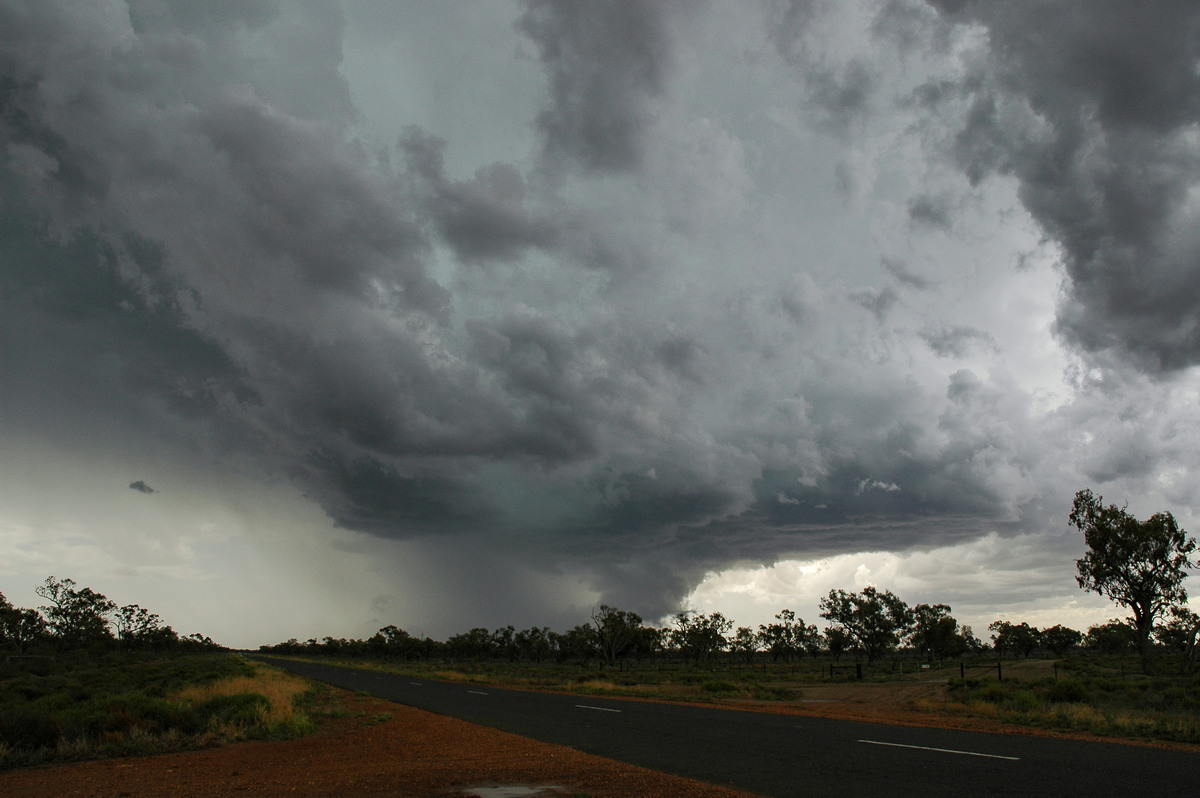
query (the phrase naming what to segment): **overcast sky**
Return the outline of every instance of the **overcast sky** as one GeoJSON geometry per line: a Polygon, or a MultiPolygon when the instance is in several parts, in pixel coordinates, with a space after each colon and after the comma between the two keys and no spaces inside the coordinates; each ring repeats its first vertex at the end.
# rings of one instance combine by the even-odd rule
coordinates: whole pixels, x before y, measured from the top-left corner
{"type": "Polygon", "coordinates": [[[52,573],[157,612],[177,629],[241,647],[311,636],[368,636],[386,623],[438,638],[475,626],[575,626],[601,601],[657,619],[684,605],[756,626],[787,606],[815,624],[820,595],[875,584],[911,602],[946,602],[979,633],[995,618],[1084,627],[1124,613],[1074,584],[1082,537],[1066,521],[1074,491],[1087,487],[1141,516],[1165,509],[1196,530],[1200,448],[1200,6],[1186,2],[906,0],[523,2],[0,0],[0,588],[16,605],[38,606],[33,588],[52,573]]]}

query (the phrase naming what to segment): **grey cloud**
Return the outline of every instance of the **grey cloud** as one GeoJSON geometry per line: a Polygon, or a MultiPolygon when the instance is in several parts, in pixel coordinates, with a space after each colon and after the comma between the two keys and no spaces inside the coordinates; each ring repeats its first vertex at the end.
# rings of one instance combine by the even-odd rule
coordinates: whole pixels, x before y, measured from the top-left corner
{"type": "Polygon", "coordinates": [[[830,50],[822,37],[821,26],[833,11],[835,5],[819,0],[790,0],[769,5],[766,35],[781,58],[795,69],[805,88],[805,105],[817,112],[821,124],[836,132],[843,132],[869,109],[876,93],[878,80],[870,65],[858,58],[845,59],[845,53],[830,50]]]}
{"type": "Polygon", "coordinates": [[[129,484],[129,489],[146,494],[152,494],[158,492],[142,480],[137,480],[129,484]]]}
{"type": "Polygon", "coordinates": [[[985,71],[970,76],[961,88],[966,107],[956,144],[958,161],[973,183],[996,171],[1016,176],[1023,205],[1062,247],[1070,282],[1059,312],[1058,330],[1088,352],[1115,351],[1148,372],[1171,371],[1200,363],[1200,238],[1195,237],[1196,211],[1188,197],[1200,176],[1200,152],[1192,133],[1200,115],[1200,77],[1195,68],[1196,43],[1200,35],[1200,9],[1190,3],[1129,4],[1120,2],[1008,3],[966,2],[940,5],[950,20],[985,27],[991,45],[985,71]]]}
{"type": "Polygon", "coordinates": [[[473,179],[468,181],[452,181],[445,177],[441,153],[445,142],[432,138],[415,128],[407,131],[400,142],[410,168],[427,186],[426,206],[444,239],[463,261],[513,260],[532,247],[549,247],[557,241],[557,231],[551,222],[537,218],[526,206],[526,184],[523,176],[513,165],[498,163],[479,169],[473,179]]]}
{"type": "Polygon", "coordinates": [[[865,289],[852,294],[851,299],[859,305],[873,314],[880,321],[899,300],[899,295],[893,287],[887,286],[881,289],[865,289]]]}
{"type": "MultiPolygon", "coordinates": [[[[38,425],[98,429],[119,417],[123,447],[170,436],[217,464],[293,481],[338,524],[387,540],[424,538],[432,561],[451,574],[459,562],[451,546],[471,544],[466,571],[488,571],[490,590],[503,591],[509,564],[570,572],[608,600],[635,603],[646,614],[667,612],[706,570],[746,559],[954,541],[986,529],[1027,527],[1035,460],[1019,399],[1006,402],[1001,387],[962,371],[928,391],[902,361],[876,357],[880,331],[860,307],[907,335],[906,301],[943,284],[936,268],[883,259],[882,287],[848,295],[774,237],[770,195],[718,230],[684,229],[651,205],[671,200],[648,143],[657,100],[669,100],[677,4],[530,2],[519,25],[537,45],[550,87],[533,164],[491,162],[451,175],[448,147],[418,127],[403,133],[397,151],[359,138],[349,94],[338,78],[337,20],[321,5],[139,4],[133,32],[85,18],[82,5],[31,4],[42,33],[16,18],[2,19],[0,207],[8,234],[0,251],[0,324],[24,379],[3,382],[3,414],[38,425]],[[578,182],[544,179],[565,158],[593,172],[578,182]],[[61,44],[44,52],[27,44],[47,37],[61,44]],[[598,178],[639,168],[638,180],[598,178]]],[[[813,101],[846,124],[873,102],[873,67],[835,61],[809,85],[813,101]]],[[[922,334],[938,354],[959,357],[991,339],[971,328],[933,325],[922,334]]],[[[1012,169],[1008,105],[980,121],[1002,158],[982,170],[1012,169]]],[[[929,101],[936,111],[976,99],[962,86],[929,101]]],[[[763,140],[747,140],[748,159],[779,155],[763,140]]],[[[869,271],[878,262],[875,250],[853,255],[869,271]]]]}
{"type": "Polygon", "coordinates": [[[984,331],[969,327],[954,325],[934,328],[928,327],[921,330],[918,334],[934,352],[941,357],[954,358],[964,358],[974,346],[981,346],[996,352],[997,345],[991,335],[984,331]]]}
{"type": "Polygon", "coordinates": [[[911,271],[903,261],[895,258],[885,257],[880,261],[883,268],[901,284],[922,291],[932,288],[934,284],[931,280],[911,271]]]}
{"type": "Polygon", "coordinates": [[[935,196],[926,194],[913,198],[908,205],[908,217],[915,224],[926,227],[945,230],[950,230],[952,223],[952,210],[950,199],[944,195],[935,196]]]}
{"type": "Polygon", "coordinates": [[[550,156],[571,158],[589,170],[622,172],[638,167],[642,157],[642,139],[653,118],[653,100],[664,91],[671,61],[671,45],[666,17],[674,11],[673,4],[647,1],[574,3],[567,0],[526,0],[526,9],[517,26],[537,44],[540,58],[550,75],[551,101],[537,119],[550,156]]]}

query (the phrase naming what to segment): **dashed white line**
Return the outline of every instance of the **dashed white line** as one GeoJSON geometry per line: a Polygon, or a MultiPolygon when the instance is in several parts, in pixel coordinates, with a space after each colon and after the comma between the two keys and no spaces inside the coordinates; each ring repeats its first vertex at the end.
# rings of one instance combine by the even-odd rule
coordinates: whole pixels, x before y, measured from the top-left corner
{"type": "Polygon", "coordinates": [[[857,742],[868,744],[930,751],[962,755],[999,759],[1013,761],[1019,761],[1019,757],[1008,756],[976,752],[904,744],[862,739],[857,742]]]}
{"type": "Polygon", "coordinates": [[[423,683],[411,682],[409,682],[410,685],[417,686],[423,686],[423,683]]]}
{"type": "Polygon", "coordinates": [[[609,712],[618,713],[622,712],[622,710],[586,705],[575,705],[575,707],[593,710],[609,712]]]}
{"type": "Polygon", "coordinates": [[[479,691],[470,690],[466,691],[471,694],[482,695],[488,695],[488,693],[479,691]]]}

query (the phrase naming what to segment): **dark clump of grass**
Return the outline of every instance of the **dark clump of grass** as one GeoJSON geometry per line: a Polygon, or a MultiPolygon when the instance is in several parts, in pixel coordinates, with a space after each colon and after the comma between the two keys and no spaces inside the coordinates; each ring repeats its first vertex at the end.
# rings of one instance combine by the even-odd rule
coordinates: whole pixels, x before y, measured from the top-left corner
{"type": "Polygon", "coordinates": [[[736,695],[741,693],[740,687],[732,682],[723,680],[708,680],[701,683],[700,687],[703,692],[712,694],[725,695],[736,695]]]}

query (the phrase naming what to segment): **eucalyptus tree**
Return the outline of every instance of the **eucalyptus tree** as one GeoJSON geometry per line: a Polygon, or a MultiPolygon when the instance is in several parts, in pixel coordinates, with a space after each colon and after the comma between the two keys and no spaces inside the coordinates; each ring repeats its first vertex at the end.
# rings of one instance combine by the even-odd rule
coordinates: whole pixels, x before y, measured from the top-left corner
{"type": "Polygon", "coordinates": [[[87,587],[80,588],[74,580],[67,578],[59,580],[49,575],[42,586],[35,587],[35,592],[50,603],[40,608],[50,631],[59,641],[68,646],[81,646],[112,638],[108,618],[117,608],[116,604],[105,596],[87,587]]]}
{"type": "Polygon", "coordinates": [[[1151,635],[1157,619],[1174,607],[1186,603],[1187,595],[1183,585],[1189,568],[1195,567],[1191,557],[1197,545],[1178,525],[1171,512],[1159,512],[1142,521],[1115,504],[1104,505],[1102,498],[1085,489],[1076,493],[1068,521],[1083,532],[1088,551],[1077,562],[1077,583],[1083,589],[1103,595],[1130,610],[1143,671],[1150,672],[1152,647],[1151,635]]]}
{"type": "Polygon", "coordinates": [[[828,596],[820,600],[821,616],[834,624],[832,628],[842,630],[848,639],[852,648],[864,655],[868,665],[889,651],[893,650],[908,633],[912,622],[912,613],[907,604],[889,591],[881,591],[873,586],[868,586],[858,593],[849,593],[843,590],[831,590],[828,596]]]}

